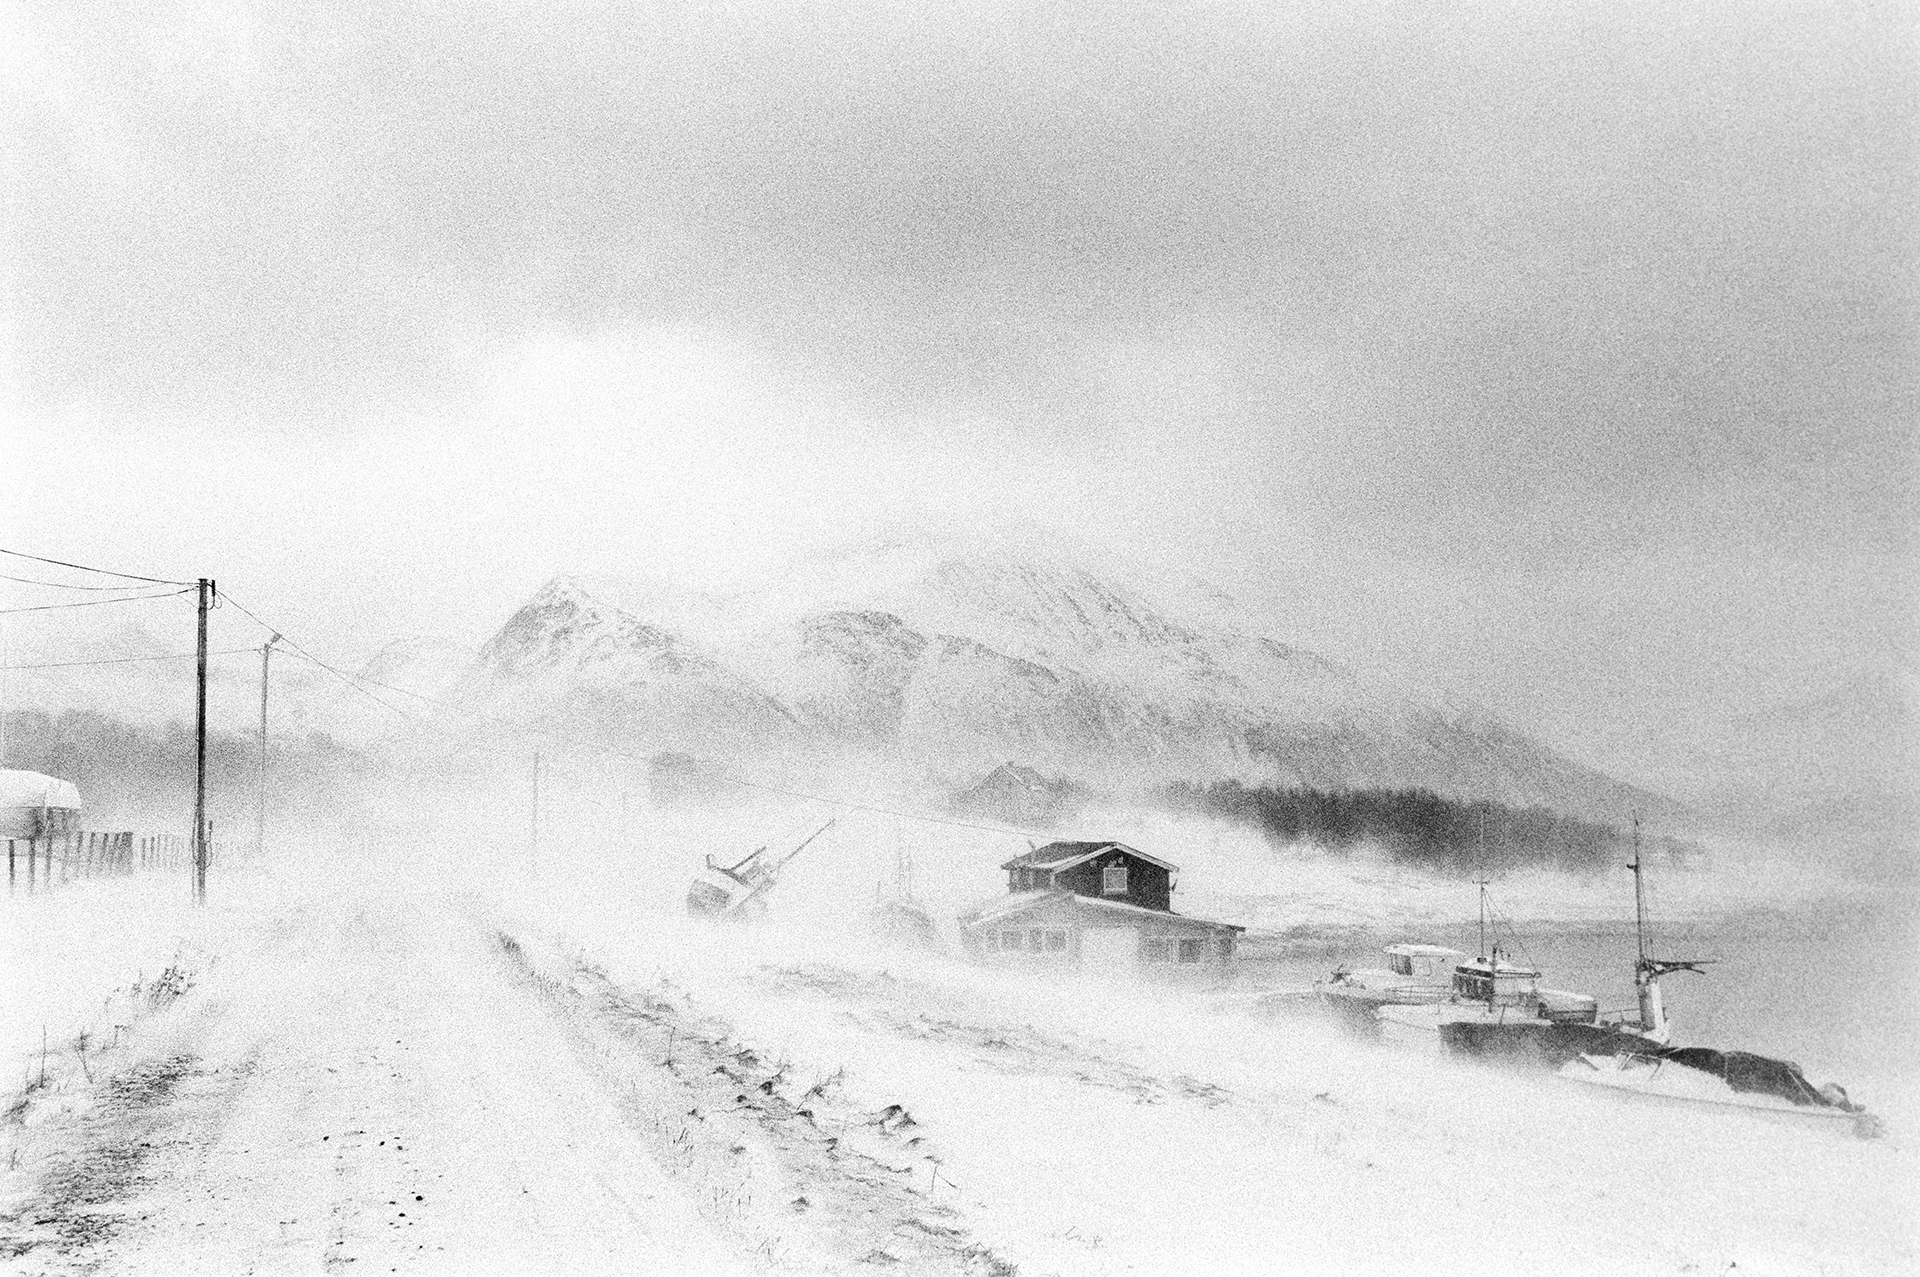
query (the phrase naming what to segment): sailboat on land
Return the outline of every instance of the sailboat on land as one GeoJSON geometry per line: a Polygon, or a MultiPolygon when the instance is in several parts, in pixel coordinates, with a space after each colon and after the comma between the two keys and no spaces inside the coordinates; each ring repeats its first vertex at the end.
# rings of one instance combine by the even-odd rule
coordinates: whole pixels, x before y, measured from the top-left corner
{"type": "Polygon", "coordinates": [[[878,940],[899,947],[935,951],[939,948],[938,933],[930,915],[914,893],[913,882],[914,868],[912,856],[902,841],[896,849],[894,875],[890,895],[884,882],[876,884],[875,902],[868,915],[870,929],[878,940]]]}
{"type": "Polygon", "coordinates": [[[711,854],[707,855],[702,869],[691,882],[686,899],[688,914],[699,917],[738,919],[755,918],[765,913],[765,895],[777,882],[782,871],[807,846],[838,822],[831,818],[777,861],[767,858],[768,847],[762,846],[729,866],[716,862],[711,854]]]}

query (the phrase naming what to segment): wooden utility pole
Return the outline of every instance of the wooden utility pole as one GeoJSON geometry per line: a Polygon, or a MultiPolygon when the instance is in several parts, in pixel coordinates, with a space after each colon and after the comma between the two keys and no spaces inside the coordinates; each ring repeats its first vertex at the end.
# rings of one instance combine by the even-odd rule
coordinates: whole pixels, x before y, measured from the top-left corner
{"type": "Polygon", "coordinates": [[[533,876],[538,876],[539,798],[539,790],[541,759],[540,753],[536,750],[533,755],[532,778],[531,831],[530,849],[533,876]]]}
{"type": "Polygon", "coordinates": [[[270,654],[273,644],[281,638],[276,632],[262,647],[260,703],[258,782],[257,807],[256,856],[264,853],[265,812],[267,791],[268,754],[268,699],[270,654]]]}
{"type": "Polygon", "coordinates": [[[199,905],[205,904],[207,861],[205,790],[206,762],[207,640],[208,613],[215,588],[213,580],[200,578],[197,587],[197,625],[196,776],[193,837],[194,901],[199,905]]]}

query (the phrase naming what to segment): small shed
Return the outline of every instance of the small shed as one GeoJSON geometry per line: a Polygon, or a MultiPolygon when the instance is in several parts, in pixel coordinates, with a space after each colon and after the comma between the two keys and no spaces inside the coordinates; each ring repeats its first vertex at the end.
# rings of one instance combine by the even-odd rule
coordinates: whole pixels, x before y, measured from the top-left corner
{"type": "Polygon", "coordinates": [[[0,838],[33,839],[60,835],[78,830],[82,807],[79,791],[71,782],[36,772],[20,770],[0,770],[0,838]]]}

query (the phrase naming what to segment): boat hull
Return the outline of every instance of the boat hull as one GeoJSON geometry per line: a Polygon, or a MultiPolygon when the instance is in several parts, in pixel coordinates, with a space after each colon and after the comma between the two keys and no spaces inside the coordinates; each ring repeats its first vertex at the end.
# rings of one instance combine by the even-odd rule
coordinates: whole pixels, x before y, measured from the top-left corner
{"type": "Polygon", "coordinates": [[[1740,1113],[1789,1124],[1849,1131],[1865,1139],[1882,1134],[1880,1120],[1857,1106],[1816,1102],[1800,1103],[1777,1095],[1737,1090],[1715,1075],[1658,1057],[1632,1054],[1603,1055],[1579,1054],[1558,1069],[1556,1076],[1574,1084],[1649,1103],[1740,1113]]]}
{"type": "Polygon", "coordinates": [[[1445,1023],[1438,1029],[1443,1046],[1452,1055],[1523,1068],[1550,1070],[1561,1068],[1582,1055],[1609,1056],[1632,1053],[1650,1045],[1645,1037],[1613,1027],[1542,1020],[1507,1021],[1503,1023],[1482,1021],[1445,1023]]]}
{"type": "Polygon", "coordinates": [[[1375,1013],[1381,1038],[1389,1043],[1424,1051],[1440,1052],[1447,1049],[1447,1035],[1458,1025],[1491,1026],[1546,1025],[1531,1006],[1489,1006],[1480,1002],[1448,1002],[1414,1006],[1388,1005],[1379,1007],[1375,1013]]]}

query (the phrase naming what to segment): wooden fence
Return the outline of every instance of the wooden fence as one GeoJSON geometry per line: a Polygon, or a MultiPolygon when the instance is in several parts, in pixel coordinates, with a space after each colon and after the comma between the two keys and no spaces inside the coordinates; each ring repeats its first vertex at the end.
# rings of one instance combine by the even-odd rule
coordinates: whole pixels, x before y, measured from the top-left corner
{"type": "MultiPolygon", "coordinates": [[[[50,889],[62,883],[78,879],[126,875],[145,870],[188,870],[192,862],[192,840],[174,833],[138,836],[132,831],[101,832],[78,831],[34,839],[6,839],[8,885],[10,893],[23,887],[29,892],[50,889]]],[[[208,863],[214,861],[218,844],[208,843],[208,863]]]]}

